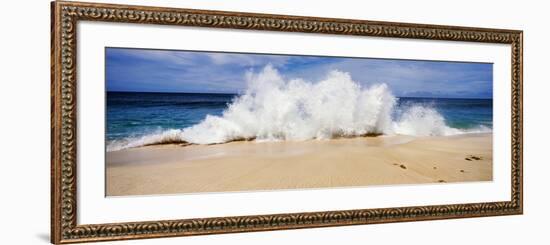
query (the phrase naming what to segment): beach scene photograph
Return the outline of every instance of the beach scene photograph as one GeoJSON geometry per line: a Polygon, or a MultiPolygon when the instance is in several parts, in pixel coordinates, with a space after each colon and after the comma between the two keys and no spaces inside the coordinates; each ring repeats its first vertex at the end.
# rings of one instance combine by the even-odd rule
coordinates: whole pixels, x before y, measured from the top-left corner
{"type": "Polygon", "coordinates": [[[105,47],[105,171],[106,196],[121,196],[315,189],[409,185],[442,185],[453,183],[493,181],[493,64],[458,61],[408,60],[402,59],[247,53],[105,47]]]}

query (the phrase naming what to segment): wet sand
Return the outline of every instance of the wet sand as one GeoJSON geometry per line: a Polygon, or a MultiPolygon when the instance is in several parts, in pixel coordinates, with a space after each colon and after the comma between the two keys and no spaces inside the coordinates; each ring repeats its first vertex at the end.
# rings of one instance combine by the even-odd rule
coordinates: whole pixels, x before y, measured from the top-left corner
{"type": "Polygon", "coordinates": [[[381,185],[440,183],[476,181],[492,181],[492,133],[439,137],[390,136],[349,138],[295,142],[234,142],[216,145],[157,145],[107,152],[106,181],[107,196],[139,195],[264,190],[343,187],[381,185]]]}

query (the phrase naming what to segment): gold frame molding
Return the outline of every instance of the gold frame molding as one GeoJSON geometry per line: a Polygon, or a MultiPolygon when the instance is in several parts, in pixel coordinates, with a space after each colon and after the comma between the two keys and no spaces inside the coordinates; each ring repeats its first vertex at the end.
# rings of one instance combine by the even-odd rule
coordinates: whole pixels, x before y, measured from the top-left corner
{"type": "Polygon", "coordinates": [[[336,226],[442,219],[523,214],[523,94],[523,31],[510,30],[357,20],[217,11],[153,7],[59,1],[51,2],[51,190],[51,242],[55,244],[98,241],[134,239],[225,233],[336,226]],[[220,28],[365,36],[493,43],[511,44],[511,50],[511,179],[511,201],[368,209],[228,217],[206,218],[83,225],[77,224],[77,139],[77,97],[76,93],[77,79],[77,25],[79,21],[123,22],[128,23],[171,25],[220,28]]]}

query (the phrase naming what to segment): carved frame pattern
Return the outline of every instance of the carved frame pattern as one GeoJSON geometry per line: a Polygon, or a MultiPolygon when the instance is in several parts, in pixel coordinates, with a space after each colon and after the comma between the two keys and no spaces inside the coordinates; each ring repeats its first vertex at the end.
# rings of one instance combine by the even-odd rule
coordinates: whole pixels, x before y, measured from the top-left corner
{"type": "Polygon", "coordinates": [[[51,56],[51,237],[51,243],[68,243],[195,235],[255,231],[382,223],[472,217],[523,214],[523,150],[523,110],[522,105],[523,31],[416,24],[278,15],[151,7],[56,1],[51,4],[52,21],[51,56]],[[172,25],[293,32],[317,33],[383,37],[495,43],[511,44],[511,79],[512,89],[511,118],[512,128],[511,201],[406,207],[299,213],[255,215],[251,216],[205,218],[84,225],[77,225],[76,127],[77,45],[77,21],[93,21],[172,25]]]}

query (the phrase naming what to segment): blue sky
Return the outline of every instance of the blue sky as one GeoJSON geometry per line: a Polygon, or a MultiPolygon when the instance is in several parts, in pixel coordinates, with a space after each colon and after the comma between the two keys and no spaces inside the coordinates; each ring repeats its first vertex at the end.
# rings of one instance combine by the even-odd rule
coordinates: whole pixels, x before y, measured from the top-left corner
{"type": "Polygon", "coordinates": [[[313,82],[323,79],[331,69],[350,73],[353,80],[364,86],[385,82],[396,96],[459,98],[492,98],[492,64],[455,62],[377,59],[330,57],[228,53],[136,49],[106,48],[106,81],[107,91],[171,92],[234,93],[240,93],[246,89],[245,74],[250,71],[257,72],[270,63],[275,68],[286,78],[300,78],[313,82]]]}

